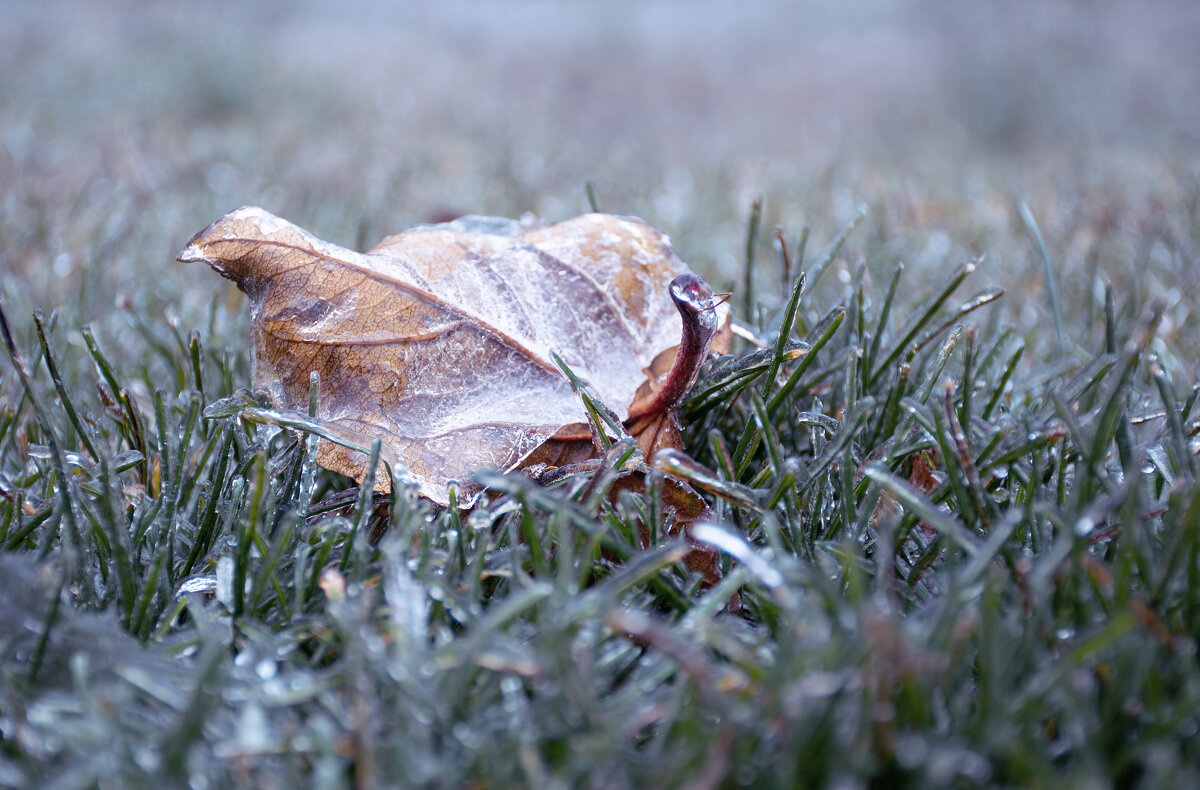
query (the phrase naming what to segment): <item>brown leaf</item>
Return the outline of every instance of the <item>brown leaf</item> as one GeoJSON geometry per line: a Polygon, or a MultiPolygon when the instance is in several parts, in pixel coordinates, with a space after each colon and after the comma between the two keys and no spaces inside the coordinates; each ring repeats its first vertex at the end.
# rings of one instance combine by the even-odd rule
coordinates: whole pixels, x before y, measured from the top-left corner
{"type": "MultiPolygon", "coordinates": [[[[706,587],[716,584],[722,577],[718,552],[710,546],[692,540],[691,529],[699,521],[714,521],[718,518],[703,498],[687,483],[671,477],[663,477],[660,493],[660,504],[663,512],[673,511],[670,534],[675,535],[682,533],[689,543],[689,549],[683,560],[690,570],[700,574],[706,587]]],[[[623,474],[613,485],[611,496],[615,500],[621,489],[643,494],[645,490],[645,471],[636,471],[623,474]]],[[[643,542],[649,537],[645,525],[641,525],[643,542]]]]}
{"type": "MultiPolygon", "coordinates": [[[[680,341],[682,324],[670,291],[672,281],[686,270],[664,235],[640,220],[593,213],[547,227],[526,228],[509,221],[473,217],[400,233],[363,254],[332,245],[257,207],[233,211],[193,238],[178,259],[207,262],[250,297],[255,387],[266,389],[278,408],[307,409],[310,370],[321,373],[319,417],[361,435],[366,447],[378,436],[418,483],[421,494],[445,505],[450,484],[457,482],[464,506],[474,501],[478,490],[469,477],[479,468],[514,469],[558,430],[586,419],[580,401],[549,356],[554,349],[621,418],[670,415],[672,408],[648,381],[647,370],[663,367],[680,341]]],[[[362,479],[365,455],[321,440],[317,460],[324,467],[362,479]]],[[[382,474],[375,488],[388,490],[382,474]]]]}
{"type": "MultiPolygon", "coordinates": [[[[624,426],[637,441],[638,447],[645,458],[652,459],[660,448],[683,449],[676,409],[693,384],[710,349],[721,353],[728,352],[731,338],[727,309],[723,306],[728,294],[714,294],[704,279],[690,272],[674,278],[669,291],[681,318],[681,339],[679,345],[659,354],[644,371],[646,377],[628,411],[624,426]]],[[[576,424],[565,426],[529,457],[526,464],[550,467],[580,462],[596,456],[594,439],[589,425],[576,424]]]]}
{"type": "MultiPolygon", "coordinates": [[[[682,336],[668,370],[660,377],[647,370],[648,382],[641,387],[624,426],[636,440],[642,459],[651,458],[662,448],[683,449],[677,417],[677,407],[698,376],[701,365],[721,327],[717,309],[728,295],[715,295],[701,277],[688,273],[676,277],[671,284],[670,292],[682,319],[682,336]]],[[[660,503],[664,513],[670,511],[673,534],[683,533],[691,546],[686,556],[686,563],[691,570],[701,574],[705,585],[710,586],[720,581],[721,573],[717,552],[713,548],[692,540],[692,526],[700,520],[714,520],[715,516],[704,499],[688,483],[666,476],[659,491],[660,503]]],[[[597,441],[584,445],[581,426],[567,426],[535,452],[527,463],[535,464],[543,476],[549,467],[564,465],[565,458],[578,467],[587,466],[587,456],[601,452],[597,441]],[[572,458],[572,441],[576,450],[572,458]]],[[[634,467],[623,469],[609,491],[610,500],[615,502],[621,490],[644,493],[649,467],[640,459],[634,467]]],[[[650,535],[643,523],[640,528],[644,542],[650,535]]],[[[590,464],[600,464],[599,458],[592,458],[590,464]]]]}

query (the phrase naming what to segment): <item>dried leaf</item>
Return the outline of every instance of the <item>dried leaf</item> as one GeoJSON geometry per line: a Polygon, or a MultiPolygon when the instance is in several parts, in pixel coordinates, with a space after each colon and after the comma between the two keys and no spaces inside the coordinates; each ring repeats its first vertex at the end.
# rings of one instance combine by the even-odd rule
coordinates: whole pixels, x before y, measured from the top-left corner
{"type": "MultiPolygon", "coordinates": [[[[688,484],[675,478],[664,477],[660,494],[660,505],[664,513],[670,511],[672,515],[670,534],[675,535],[682,533],[689,543],[689,549],[683,560],[690,570],[700,574],[706,587],[716,584],[722,577],[718,552],[710,546],[692,540],[692,529],[697,523],[716,520],[716,515],[701,496],[688,484]]],[[[628,490],[638,493],[645,493],[645,471],[636,471],[623,474],[612,487],[612,494],[615,499],[620,490],[628,490]]],[[[648,536],[646,528],[642,525],[643,539],[648,536]]]]}
{"type": "MultiPolygon", "coordinates": [[[[671,366],[684,327],[670,289],[673,279],[687,271],[664,235],[640,220],[592,213],[555,225],[529,228],[507,220],[468,218],[396,234],[365,254],[332,245],[257,207],[233,211],[193,238],[178,259],[205,262],[238,285],[251,301],[254,386],[267,390],[277,408],[307,409],[310,370],[320,372],[320,418],[362,435],[364,447],[380,437],[418,483],[421,494],[445,505],[450,484],[457,484],[463,505],[473,502],[478,490],[469,477],[480,468],[514,469],[560,429],[585,422],[584,409],[549,354],[554,349],[621,418],[673,419],[675,378],[656,388],[652,373],[671,366]]],[[[365,455],[321,440],[317,461],[327,468],[362,479],[365,455]]],[[[711,299],[706,308],[724,325],[728,312],[711,299]]],[[[387,477],[381,474],[375,488],[387,491],[387,477]]]]}

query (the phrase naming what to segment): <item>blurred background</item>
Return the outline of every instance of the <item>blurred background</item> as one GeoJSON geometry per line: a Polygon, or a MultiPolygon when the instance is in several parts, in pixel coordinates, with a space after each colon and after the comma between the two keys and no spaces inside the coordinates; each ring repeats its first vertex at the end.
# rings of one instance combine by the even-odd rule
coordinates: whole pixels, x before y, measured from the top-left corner
{"type": "MultiPolygon", "coordinates": [[[[868,217],[846,249],[844,265],[866,250],[870,271],[889,271],[897,260],[939,268],[987,252],[986,280],[1016,287],[1041,277],[1014,206],[1027,199],[1041,223],[1068,286],[1084,302],[1096,294],[1097,271],[1123,284],[1140,258],[1163,282],[1127,283],[1130,288],[1188,291],[1177,277],[1195,268],[1178,245],[1145,240],[1195,227],[1200,129],[1200,4],[1186,0],[1139,3],[1069,1],[936,3],[925,0],[866,0],[852,4],[657,0],[557,3],[544,0],[393,2],[29,2],[2,0],[0,29],[0,259],[4,298],[13,308],[75,306],[82,321],[108,322],[114,304],[197,321],[222,285],[206,271],[172,262],[190,236],[233,207],[257,203],[336,243],[362,248],[412,224],[471,212],[515,216],[530,210],[554,221],[588,210],[584,183],[592,182],[602,210],[640,215],[669,233],[683,258],[717,281],[739,282],[750,204],[763,196],[765,231],[779,223],[793,239],[807,225],[819,250],[862,205],[868,217]]],[[[767,299],[782,286],[765,274],[760,289],[767,299]]]]}

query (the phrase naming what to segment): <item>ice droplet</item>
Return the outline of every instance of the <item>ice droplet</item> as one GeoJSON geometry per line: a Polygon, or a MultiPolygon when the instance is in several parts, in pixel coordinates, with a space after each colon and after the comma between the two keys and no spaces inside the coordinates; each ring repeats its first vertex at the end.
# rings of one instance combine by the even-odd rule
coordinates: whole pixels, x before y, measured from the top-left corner
{"type": "Polygon", "coordinates": [[[216,584],[216,596],[219,602],[227,608],[232,608],[234,597],[234,562],[232,557],[226,555],[219,558],[217,563],[216,584]]]}
{"type": "Polygon", "coordinates": [[[275,676],[277,669],[275,661],[269,658],[264,658],[257,663],[255,667],[255,674],[263,680],[269,680],[275,676]]]}

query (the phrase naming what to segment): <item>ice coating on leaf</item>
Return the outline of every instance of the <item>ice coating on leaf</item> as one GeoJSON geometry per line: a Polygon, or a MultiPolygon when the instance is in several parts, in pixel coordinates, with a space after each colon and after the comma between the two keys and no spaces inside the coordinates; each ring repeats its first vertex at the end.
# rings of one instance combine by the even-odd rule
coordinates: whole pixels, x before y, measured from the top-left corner
{"type": "MultiPolygon", "coordinates": [[[[686,270],[661,233],[638,219],[590,214],[551,226],[526,229],[509,221],[478,218],[419,228],[390,237],[365,254],[332,245],[257,207],[234,210],[194,237],[179,260],[202,260],[238,284],[251,300],[255,387],[267,390],[280,408],[307,409],[310,370],[321,373],[319,417],[387,443],[420,482],[422,495],[446,504],[450,482],[457,482],[466,502],[475,499],[471,473],[486,467],[510,470],[562,426],[587,419],[577,397],[549,356],[554,349],[623,419],[656,356],[678,344],[682,326],[669,292],[671,279],[686,270]]],[[[322,441],[317,458],[323,466],[361,478],[364,454],[322,441]]]]}
{"type": "Polygon", "coordinates": [[[419,225],[410,228],[408,232],[419,230],[445,230],[503,236],[516,236],[529,229],[519,221],[508,218],[477,215],[465,215],[452,220],[440,223],[419,225]]]}

